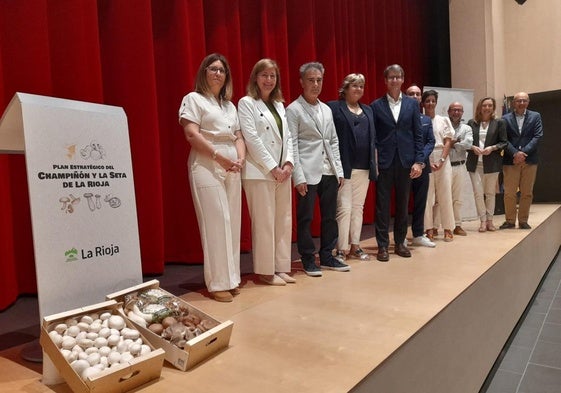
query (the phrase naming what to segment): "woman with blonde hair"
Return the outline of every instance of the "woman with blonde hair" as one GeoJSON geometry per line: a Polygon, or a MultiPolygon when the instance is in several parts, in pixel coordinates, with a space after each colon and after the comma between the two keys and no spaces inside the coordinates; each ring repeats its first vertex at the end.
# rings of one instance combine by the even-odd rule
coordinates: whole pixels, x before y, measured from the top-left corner
{"type": "Polygon", "coordinates": [[[364,93],[365,78],[362,74],[352,73],[345,77],[339,90],[339,100],[327,103],[332,110],[334,123],[339,141],[339,148],[343,171],[345,180],[338,193],[336,218],[338,226],[337,257],[341,262],[345,260],[347,256],[363,260],[368,260],[369,256],[360,246],[360,240],[362,228],[364,203],[370,182],[376,179],[375,131],[371,106],[364,105],[359,102],[364,93]]]}
{"type": "Polygon", "coordinates": [[[241,129],[245,139],[248,153],[247,164],[243,170],[242,177],[252,225],[253,263],[254,271],[262,282],[271,285],[284,285],[295,282],[294,278],[288,274],[291,270],[292,204],[291,176],[293,168],[293,148],[290,131],[287,123],[280,83],[280,75],[278,65],[272,59],[261,59],[254,66],[249,79],[246,96],[240,99],[238,107],[241,129]]]}
{"type": "Polygon", "coordinates": [[[494,98],[484,96],[478,103],[475,112],[474,119],[469,120],[468,125],[473,129],[473,146],[468,152],[466,167],[470,175],[473,189],[476,207],[480,220],[479,232],[496,231],[493,221],[497,183],[499,173],[502,169],[502,158],[501,151],[508,145],[506,127],[504,120],[495,118],[496,102],[494,98]]]}

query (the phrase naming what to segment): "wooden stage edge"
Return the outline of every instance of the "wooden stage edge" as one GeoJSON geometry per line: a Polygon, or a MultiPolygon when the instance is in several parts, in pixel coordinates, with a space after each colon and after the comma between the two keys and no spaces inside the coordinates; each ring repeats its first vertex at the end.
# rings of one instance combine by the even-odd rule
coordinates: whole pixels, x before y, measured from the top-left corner
{"type": "MultiPolygon", "coordinates": [[[[412,248],[413,258],[404,259],[390,253],[390,263],[376,262],[374,254],[371,261],[350,260],[352,272],[325,271],[322,278],[306,277],[298,263],[294,263],[296,284],[279,287],[263,285],[245,276],[240,295],[231,304],[217,303],[201,293],[187,293],[181,297],[219,320],[232,320],[234,324],[230,347],[185,373],[165,364],[160,380],[135,390],[145,392],[294,392],[445,393],[478,392],[496,359],[561,245],[561,206],[557,204],[532,204],[530,216],[531,230],[512,229],[486,233],[477,232],[478,222],[468,222],[464,226],[469,235],[447,243],[439,239],[435,249],[412,248]]],[[[66,384],[47,387],[40,382],[41,374],[0,356],[0,392],[71,392],[66,384]]],[[[365,251],[375,253],[374,238],[363,242],[365,251]]],[[[499,215],[494,218],[498,227],[505,219],[499,215]]]]}

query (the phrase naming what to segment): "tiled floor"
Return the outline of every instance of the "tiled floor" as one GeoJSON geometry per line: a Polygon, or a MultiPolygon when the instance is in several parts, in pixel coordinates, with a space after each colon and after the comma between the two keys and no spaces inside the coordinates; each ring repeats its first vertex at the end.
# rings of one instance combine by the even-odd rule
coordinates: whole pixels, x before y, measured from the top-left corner
{"type": "Polygon", "coordinates": [[[545,277],[525,317],[519,325],[519,329],[511,339],[510,345],[504,349],[502,359],[497,362],[496,371],[491,373],[486,388],[481,389],[481,393],[557,393],[561,392],[561,254],[558,254],[545,277]]]}

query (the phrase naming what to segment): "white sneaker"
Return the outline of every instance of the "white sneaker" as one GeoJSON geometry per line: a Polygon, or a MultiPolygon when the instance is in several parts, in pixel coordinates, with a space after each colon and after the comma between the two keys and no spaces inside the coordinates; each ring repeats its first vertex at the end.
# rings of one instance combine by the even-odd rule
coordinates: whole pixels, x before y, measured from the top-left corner
{"type": "Polygon", "coordinates": [[[415,246],[423,246],[433,248],[437,246],[434,242],[430,241],[426,235],[421,235],[423,236],[414,237],[412,240],[412,245],[415,246]]]}

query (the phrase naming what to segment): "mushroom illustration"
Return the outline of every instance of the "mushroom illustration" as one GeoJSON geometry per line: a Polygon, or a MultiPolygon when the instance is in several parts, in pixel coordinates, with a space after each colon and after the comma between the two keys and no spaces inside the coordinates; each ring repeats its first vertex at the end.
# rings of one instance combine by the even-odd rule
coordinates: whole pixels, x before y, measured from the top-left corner
{"type": "Polygon", "coordinates": [[[71,201],[70,198],[66,197],[62,197],[59,199],[59,203],[60,202],[63,204],[61,210],[66,210],[69,202],[71,201]]]}
{"type": "Polygon", "coordinates": [[[101,209],[101,195],[97,194],[95,196],[95,205],[97,209],[101,209]]]}
{"type": "Polygon", "coordinates": [[[92,212],[93,211],[96,209],[95,202],[93,199],[93,193],[84,193],[83,196],[87,199],[89,208],[92,212]]]}

